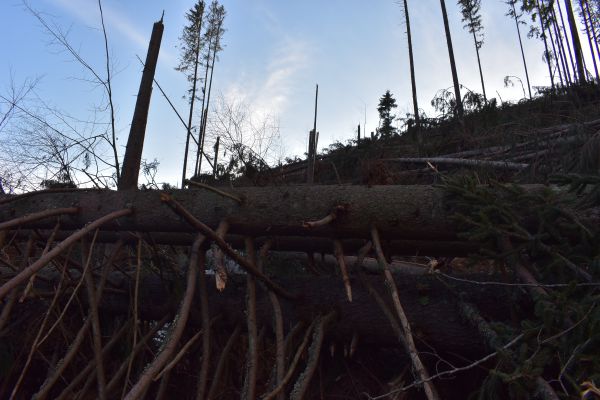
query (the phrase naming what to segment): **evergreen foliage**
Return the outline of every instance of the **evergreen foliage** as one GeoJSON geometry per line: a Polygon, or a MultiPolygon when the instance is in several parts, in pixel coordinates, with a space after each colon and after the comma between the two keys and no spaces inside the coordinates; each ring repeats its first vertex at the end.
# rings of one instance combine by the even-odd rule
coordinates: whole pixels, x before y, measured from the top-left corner
{"type": "Polygon", "coordinates": [[[379,113],[380,119],[380,126],[378,130],[379,133],[382,138],[388,138],[397,133],[397,128],[392,125],[397,115],[392,114],[392,110],[398,106],[395,99],[388,89],[381,98],[377,109],[379,113]]]}
{"type": "Polygon", "coordinates": [[[600,276],[600,233],[597,226],[591,226],[582,219],[588,207],[600,205],[597,196],[590,199],[590,193],[598,193],[600,186],[597,176],[568,175],[555,178],[555,182],[569,186],[570,190],[548,188],[533,192],[524,190],[518,186],[493,183],[482,187],[475,178],[445,179],[443,185],[456,203],[456,220],[465,230],[465,237],[487,243],[481,255],[496,259],[498,275],[517,275],[517,264],[528,270],[543,289],[524,286],[518,290],[507,285],[507,301],[513,302],[514,322],[492,324],[498,340],[488,345],[500,352],[476,398],[528,399],[546,383],[565,398],[578,398],[583,382],[597,382],[600,377],[600,312],[598,292],[595,284],[600,276]],[[499,349],[499,343],[507,343],[520,334],[524,335],[517,346],[507,349],[499,349]],[[529,302],[516,301],[518,292],[528,288],[529,302]],[[509,247],[501,246],[502,241],[509,242],[509,247]]]}

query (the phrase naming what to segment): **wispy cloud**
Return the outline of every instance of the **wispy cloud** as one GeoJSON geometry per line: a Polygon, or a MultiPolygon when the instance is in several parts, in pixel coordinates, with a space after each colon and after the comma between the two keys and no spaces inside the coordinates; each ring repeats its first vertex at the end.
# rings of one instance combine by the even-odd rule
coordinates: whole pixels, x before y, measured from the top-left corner
{"type": "MultiPolygon", "coordinates": [[[[143,49],[147,48],[149,37],[136,28],[135,23],[122,13],[107,4],[103,4],[103,10],[105,22],[109,30],[113,30],[118,34],[124,37],[136,47],[143,49]]],[[[48,0],[53,4],[63,9],[76,18],[82,23],[89,26],[98,26],[100,18],[98,6],[91,8],[89,0],[48,0]]],[[[175,56],[167,51],[161,50],[161,58],[165,59],[169,62],[175,60],[175,56]]]]}
{"type": "Polygon", "coordinates": [[[252,77],[248,80],[248,73],[243,73],[237,81],[229,84],[224,91],[224,97],[231,99],[243,100],[252,105],[253,112],[259,115],[277,117],[284,114],[295,91],[299,76],[308,66],[309,54],[308,56],[309,47],[303,40],[284,38],[276,45],[270,56],[263,71],[252,71],[252,77]]]}

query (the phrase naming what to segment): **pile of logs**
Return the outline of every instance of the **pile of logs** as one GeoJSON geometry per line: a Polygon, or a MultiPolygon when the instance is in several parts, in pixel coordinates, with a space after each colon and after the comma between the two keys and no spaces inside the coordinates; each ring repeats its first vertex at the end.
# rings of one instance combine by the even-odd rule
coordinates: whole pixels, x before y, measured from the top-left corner
{"type": "MultiPolygon", "coordinates": [[[[455,375],[452,369],[432,375],[432,369],[441,357],[471,359],[487,354],[480,313],[499,321],[509,319],[508,305],[496,301],[507,289],[476,284],[499,277],[469,275],[461,281],[444,281],[453,277],[435,271],[435,257],[428,266],[389,262],[392,255],[431,256],[461,256],[477,250],[478,244],[463,240],[451,219],[453,209],[441,189],[428,186],[337,186],[292,186],[223,190],[131,191],[61,190],[0,196],[1,265],[0,272],[0,335],[18,352],[10,356],[13,367],[3,372],[0,397],[69,398],[111,398],[121,392],[128,399],[167,396],[168,390],[192,390],[198,398],[216,398],[226,385],[239,385],[244,398],[257,398],[260,390],[265,398],[309,398],[320,385],[314,382],[326,344],[340,345],[348,358],[359,348],[399,347],[405,351],[415,382],[367,389],[373,394],[421,388],[428,399],[440,398],[435,377],[455,375]],[[245,352],[243,381],[226,381],[224,367],[233,348],[245,352]],[[292,266],[274,262],[270,256],[276,251],[308,253],[300,262],[303,271],[292,271],[292,266]],[[245,273],[232,275],[222,266],[223,255],[234,261],[245,273]],[[466,291],[479,312],[465,312],[470,306],[455,295],[466,291]],[[124,357],[110,350],[116,346],[128,348],[124,357]],[[213,248],[209,269],[205,252],[211,244],[213,248]],[[25,327],[32,332],[26,335],[16,333],[25,327]],[[315,264],[315,257],[330,263],[315,264]]],[[[538,190],[533,184],[525,189],[538,190]]]]}

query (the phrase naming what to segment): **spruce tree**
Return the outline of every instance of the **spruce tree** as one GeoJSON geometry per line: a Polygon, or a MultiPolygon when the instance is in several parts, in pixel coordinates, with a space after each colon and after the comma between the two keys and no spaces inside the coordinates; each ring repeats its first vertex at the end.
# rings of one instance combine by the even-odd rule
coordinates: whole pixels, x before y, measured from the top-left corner
{"type": "Polygon", "coordinates": [[[487,98],[482,70],[479,50],[482,47],[484,38],[482,20],[480,10],[481,4],[481,0],[458,0],[458,3],[461,9],[462,16],[462,20],[465,24],[464,26],[472,35],[476,52],[484,100],[487,104],[487,98]]]}
{"type": "Polygon", "coordinates": [[[397,128],[392,125],[393,122],[396,117],[392,112],[392,109],[397,107],[396,100],[388,89],[381,98],[377,109],[379,113],[380,117],[380,126],[378,132],[382,138],[388,138],[397,132],[397,128]]]}

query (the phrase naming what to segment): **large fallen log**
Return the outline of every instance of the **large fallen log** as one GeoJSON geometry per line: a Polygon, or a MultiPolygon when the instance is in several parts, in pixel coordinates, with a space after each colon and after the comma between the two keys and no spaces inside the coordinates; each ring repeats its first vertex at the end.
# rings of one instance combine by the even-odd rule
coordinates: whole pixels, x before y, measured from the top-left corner
{"type": "MultiPolygon", "coordinates": [[[[376,226],[385,240],[404,239],[408,240],[449,241],[459,240],[455,224],[452,220],[452,206],[442,189],[429,186],[332,186],[294,186],[238,188],[230,191],[243,200],[241,204],[206,190],[176,190],[170,194],[199,220],[214,229],[225,219],[229,222],[229,233],[233,234],[257,236],[273,236],[324,237],[343,239],[369,238],[370,227],[376,226]],[[341,205],[343,209],[331,223],[309,229],[304,222],[321,220],[341,205]]],[[[77,229],[113,211],[124,208],[132,208],[133,214],[108,223],[102,226],[101,231],[174,232],[194,232],[192,227],[160,201],[160,191],[77,191],[62,193],[47,193],[20,198],[16,196],[0,196],[0,221],[6,221],[35,212],[68,206],[79,208],[80,213],[61,217],[61,230],[77,229]]],[[[24,223],[21,228],[52,229],[56,220],[50,218],[24,223]]],[[[532,190],[539,189],[539,184],[525,187],[532,190]]]]}
{"type": "MultiPolygon", "coordinates": [[[[347,300],[344,285],[341,279],[335,276],[297,276],[276,279],[281,285],[296,293],[301,293],[301,300],[292,302],[281,299],[285,330],[289,330],[299,321],[310,323],[315,316],[333,310],[337,310],[338,316],[335,328],[330,334],[330,340],[348,344],[356,334],[362,345],[382,347],[398,346],[397,338],[386,317],[358,277],[351,277],[353,302],[347,300]]],[[[440,352],[453,352],[468,357],[484,354],[486,348],[476,328],[472,327],[462,318],[456,305],[457,299],[435,275],[395,274],[395,280],[408,318],[420,344],[425,343],[440,352]]],[[[140,318],[144,320],[159,320],[166,314],[174,315],[181,299],[184,276],[148,274],[141,279],[138,303],[140,318]]],[[[219,316],[219,325],[231,327],[246,320],[245,293],[247,288],[245,275],[231,275],[224,291],[219,292],[213,283],[207,286],[211,317],[219,316]]],[[[485,316],[497,321],[505,321],[509,319],[510,304],[496,300],[507,295],[506,288],[452,282],[453,289],[464,294],[485,316]]],[[[134,279],[119,272],[109,275],[109,287],[103,294],[100,311],[106,315],[129,315],[132,305],[134,279]]],[[[257,290],[257,319],[260,326],[272,327],[272,305],[265,290],[257,290]]],[[[51,289],[58,277],[58,273],[46,272],[43,279],[36,280],[36,294],[51,289]]],[[[383,277],[379,275],[365,275],[371,285],[391,304],[383,277]]],[[[189,324],[201,326],[200,306],[192,306],[189,324]]],[[[469,275],[469,279],[491,280],[490,276],[469,275]]],[[[200,297],[198,292],[194,304],[199,305],[200,297]]]]}

